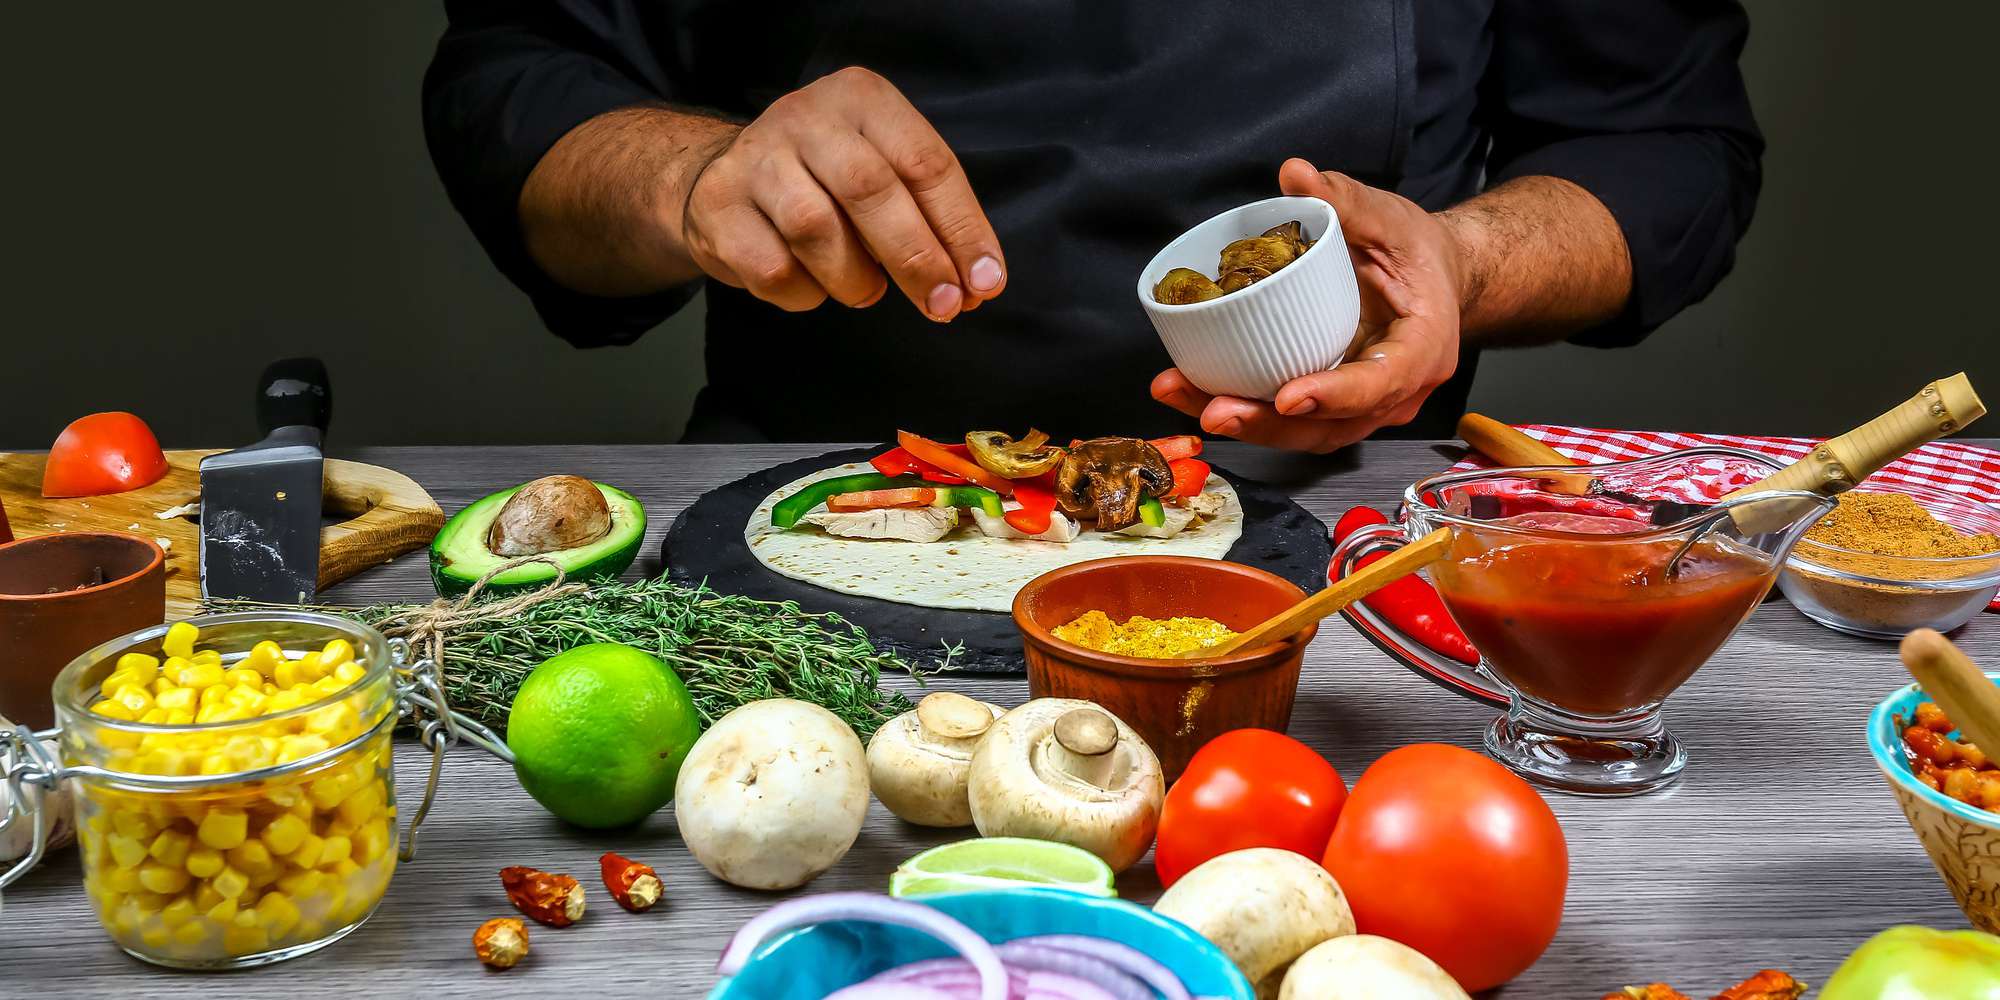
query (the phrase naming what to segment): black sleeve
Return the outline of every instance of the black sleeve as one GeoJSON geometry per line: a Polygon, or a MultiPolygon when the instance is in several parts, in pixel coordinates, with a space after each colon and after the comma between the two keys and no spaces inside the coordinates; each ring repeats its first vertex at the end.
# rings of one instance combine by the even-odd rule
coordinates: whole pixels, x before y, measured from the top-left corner
{"type": "Polygon", "coordinates": [[[1528,175],[1550,175],[1574,182],[1596,196],[1619,222],[1629,248],[1634,283],[1626,312],[1610,323],[1572,339],[1597,346],[1629,345],[1711,291],[1733,265],[1735,245],[1749,226],[1760,185],[1762,142],[1737,63],[1748,33],[1748,15],[1732,0],[1499,0],[1494,14],[1494,54],[1488,88],[1493,140],[1488,172],[1492,183],[1528,175]]]}
{"type": "Polygon", "coordinates": [[[518,200],[530,171],[555,142],[582,122],[612,109],[670,98],[668,75],[655,58],[652,34],[663,30],[636,0],[446,0],[449,24],[423,82],[423,113],[427,144],[450,198],[499,269],[528,295],[547,327],[579,347],[629,343],[691,299],[699,282],[645,297],[612,299],[583,295],[557,285],[530,259],[519,227],[518,200]]]}

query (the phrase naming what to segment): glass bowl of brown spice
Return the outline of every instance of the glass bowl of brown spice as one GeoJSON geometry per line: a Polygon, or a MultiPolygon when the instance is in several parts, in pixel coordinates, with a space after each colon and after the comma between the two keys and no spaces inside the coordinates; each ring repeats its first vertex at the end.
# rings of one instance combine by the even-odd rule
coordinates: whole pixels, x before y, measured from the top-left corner
{"type": "Polygon", "coordinates": [[[1778,584],[1785,595],[1806,616],[1836,630],[1869,637],[1898,638],[1915,628],[1956,629],[1988,606],[2000,588],[2000,510],[1966,497],[1916,485],[1865,483],[1840,497],[1837,507],[1809,530],[1793,551],[1778,584]]]}

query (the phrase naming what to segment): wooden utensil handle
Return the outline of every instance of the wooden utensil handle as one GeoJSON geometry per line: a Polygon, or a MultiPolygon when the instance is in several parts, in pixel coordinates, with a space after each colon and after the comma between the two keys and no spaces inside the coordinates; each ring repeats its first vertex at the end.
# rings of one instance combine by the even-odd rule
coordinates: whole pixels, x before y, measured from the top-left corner
{"type": "Polygon", "coordinates": [[[1449,551],[1452,540],[1452,529],[1440,528],[1339,580],[1281,613],[1224,643],[1185,654],[1191,658],[1206,658],[1226,655],[1237,650],[1279,641],[1336,612],[1383,587],[1441,558],[1449,551]]]}
{"type": "Polygon", "coordinates": [[[1457,423],[1457,435],[1475,450],[1502,466],[1535,466],[1572,465],[1577,463],[1563,454],[1507,424],[1479,414],[1467,412],[1457,423]]]}
{"type": "Polygon", "coordinates": [[[1990,754],[2000,749],[2000,690],[1965,653],[1937,631],[1920,629],[1907,634],[1900,644],[1900,655],[1907,669],[1930,699],[1937,703],[1968,740],[1990,754]]]}
{"type": "Polygon", "coordinates": [[[1963,428],[1987,412],[1964,372],[1926,385],[1914,396],[1881,415],[1848,432],[1823,442],[1806,457],[1754,485],[1727,495],[1724,500],[1764,490],[1799,489],[1828,494],[1843,492],[1909,451],[1963,428]]]}
{"type": "Polygon", "coordinates": [[[445,521],[443,513],[424,490],[406,476],[378,467],[328,458],[324,480],[324,509],[353,516],[348,520],[322,529],[318,585],[323,589],[402,554],[428,545],[445,521]]]}

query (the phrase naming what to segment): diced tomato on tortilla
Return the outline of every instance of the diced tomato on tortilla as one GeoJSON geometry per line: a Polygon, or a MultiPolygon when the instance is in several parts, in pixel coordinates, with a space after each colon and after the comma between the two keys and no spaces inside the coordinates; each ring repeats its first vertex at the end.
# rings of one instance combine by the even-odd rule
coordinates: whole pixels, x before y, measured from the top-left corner
{"type": "Polygon", "coordinates": [[[1016,509],[1006,511],[1005,520],[1014,529],[1028,535],[1038,535],[1049,530],[1056,503],[1056,496],[1052,486],[1044,486],[1033,480],[1016,480],[1014,499],[1021,505],[1016,509]]]}
{"type": "Polygon", "coordinates": [[[1204,442],[1196,435],[1177,435],[1155,439],[1149,441],[1163,456],[1170,463],[1178,460],[1194,458],[1202,453],[1204,442]]]}
{"type": "Polygon", "coordinates": [[[1172,498],[1185,498],[1195,496],[1201,493],[1212,471],[1209,463],[1193,458],[1183,458],[1169,461],[1169,467],[1173,474],[1174,483],[1172,492],[1168,495],[1172,498]]]}
{"type": "Polygon", "coordinates": [[[914,487],[854,492],[835,495],[826,501],[828,511],[839,513],[891,508],[907,508],[926,507],[934,504],[937,494],[935,489],[914,487]]]}

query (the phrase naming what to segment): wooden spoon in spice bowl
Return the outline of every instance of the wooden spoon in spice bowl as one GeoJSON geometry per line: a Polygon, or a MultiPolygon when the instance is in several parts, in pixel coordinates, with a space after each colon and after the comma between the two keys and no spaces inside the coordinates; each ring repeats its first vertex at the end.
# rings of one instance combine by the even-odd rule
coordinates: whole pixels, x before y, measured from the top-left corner
{"type": "Polygon", "coordinates": [[[1939,632],[1931,629],[1918,629],[1905,636],[1900,645],[1900,655],[1906,668],[1930,699],[1936,703],[1969,741],[1980,748],[2000,748],[2000,690],[1965,653],[1939,632]]]}
{"type": "Polygon", "coordinates": [[[1252,628],[1220,644],[1198,648],[1181,654],[1181,658],[1209,658],[1225,656],[1238,650],[1278,641],[1301,630],[1311,624],[1338,612],[1353,602],[1442,558],[1450,549],[1453,533],[1451,528],[1439,528],[1420,539],[1346,576],[1252,628]]]}

